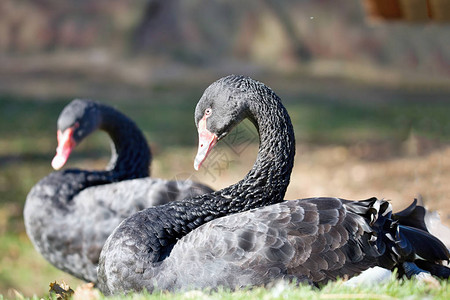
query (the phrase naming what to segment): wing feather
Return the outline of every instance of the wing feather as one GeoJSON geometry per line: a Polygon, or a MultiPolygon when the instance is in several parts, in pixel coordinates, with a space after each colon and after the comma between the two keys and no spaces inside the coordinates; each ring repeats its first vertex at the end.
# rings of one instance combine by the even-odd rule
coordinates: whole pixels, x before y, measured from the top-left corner
{"type": "Polygon", "coordinates": [[[178,270],[180,287],[185,286],[203,287],[214,286],[219,282],[231,287],[267,284],[275,279],[294,278],[301,281],[307,278],[316,282],[320,282],[346,275],[352,276],[375,262],[374,258],[368,258],[363,251],[365,245],[360,239],[367,239],[362,218],[356,214],[347,210],[345,206],[345,200],[334,198],[312,198],[285,202],[228,216],[208,222],[190,233],[179,241],[174,247],[170,256],[162,263],[178,270]],[[184,270],[207,269],[210,271],[191,273],[184,270]]]}

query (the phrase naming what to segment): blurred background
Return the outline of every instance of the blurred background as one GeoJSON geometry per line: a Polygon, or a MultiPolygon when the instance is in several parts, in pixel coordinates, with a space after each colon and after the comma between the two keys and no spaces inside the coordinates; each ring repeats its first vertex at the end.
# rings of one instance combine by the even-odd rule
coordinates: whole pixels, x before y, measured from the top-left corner
{"type": "MultiPolygon", "coordinates": [[[[442,0],[249,0],[245,1],[155,0],[66,0],[1,0],[0,5],[0,294],[7,296],[45,294],[51,281],[63,279],[72,286],[79,285],[79,281],[55,269],[34,250],[24,230],[22,213],[26,195],[34,184],[52,171],[50,164],[56,148],[56,120],[63,107],[74,98],[89,98],[111,104],[132,118],[145,133],[153,151],[152,176],[170,179],[193,178],[220,189],[241,179],[252,165],[257,153],[258,141],[255,129],[246,122],[223,143],[218,145],[216,155],[209,158],[198,173],[191,168],[196,150],[197,136],[193,118],[194,108],[204,89],[215,80],[231,73],[248,75],[269,85],[282,99],[292,118],[297,140],[296,162],[286,199],[314,196],[336,196],[352,199],[362,199],[374,196],[391,200],[395,209],[405,208],[415,197],[421,198],[428,208],[439,211],[443,222],[450,226],[450,119],[450,1],[442,0]]],[[[97,132],[79,145],[69,160],[68,167],[103,168],[109,160],[109,141],[105,133],[97,132]]]]}

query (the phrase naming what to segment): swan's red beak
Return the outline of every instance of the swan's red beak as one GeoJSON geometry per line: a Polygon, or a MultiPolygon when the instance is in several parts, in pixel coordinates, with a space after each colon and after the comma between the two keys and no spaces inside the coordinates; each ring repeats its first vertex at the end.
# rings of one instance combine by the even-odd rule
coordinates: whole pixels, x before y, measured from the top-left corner
{"type": "Polygon", "coordinates": [[[206,120],[207,116],[205,116],[199,121],[198,126],[199,142],[198,151],[194,161],[194,166],[195,170],[199,170],[200,167],[208,155],[211,150],[217,142],[218,138],[215,134],[211,133],[206,127],[206,120]]]}
{"type": "Polygon", "coordinates": [[[69,128],[62,132],[58,129],[57,134],[58,146],[56,150],[56,154],[51,163],[52,167],[56,170],[58,170],[63,167],[71,153],[72,149],[77,145],[73,137],[74,128],[69,128]]]}

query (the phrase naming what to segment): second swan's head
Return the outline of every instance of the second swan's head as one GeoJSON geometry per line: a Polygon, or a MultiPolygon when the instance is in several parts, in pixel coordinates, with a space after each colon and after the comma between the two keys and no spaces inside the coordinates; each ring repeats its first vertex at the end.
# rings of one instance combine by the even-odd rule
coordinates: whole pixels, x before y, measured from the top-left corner
{"type": "Polygon", "coordinates": [[[254,121],[249,108],[249,104],[256,99],[269,94],[274,94],[271,90],[262,83],[245,76],[239,75],[229,75],[218,80],[210,85],[204,92],[195,109],[195,122],[198,129],[199,139],[198,151],[194,163],[194,168],[198,170],[210,151],[218,141],[224,137],[238,124],[244,119],[248,117],[254,121]]]}
{"type": "Polygon", "coordinates": [[[56,150],[56,154],[52,161],[52,167],[57,170],[63,167],[75,146],[79,143],[87,136],[97,129],[100,123],[100,115],[97,103],[90,100],[85,100],[75,99],[65,106],[58,118],[57,125],[57,132],[58,146],[56,150]]]}

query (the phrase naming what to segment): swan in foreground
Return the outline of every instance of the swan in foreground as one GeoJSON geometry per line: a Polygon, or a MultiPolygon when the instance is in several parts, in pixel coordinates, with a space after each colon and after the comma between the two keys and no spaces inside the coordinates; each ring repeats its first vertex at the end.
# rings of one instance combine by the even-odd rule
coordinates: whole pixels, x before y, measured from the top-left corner
{"type": "Polygon", "coordinates": [[[124,220],[112,233],[101,252],[99,266],[99,287],[106,295],[154,289],[173,291],[222,287],[232,289],[270,284],[277,280],[286,280],[320,285],[340,277],[355,275],[370,267],[379,266],[389,269],[400,268],[410,276],[421,271],[415,263],[420,260],[426,262],[421,267],[440,275],[445,268],[439,264],[450,257],[447,249],[439,240],[424,230],[404,225],[393,217],[389,202],[373,198],[361,201],[351,201],[338,198],[312,198],[288,201],[283,200],[289,182],[295,154],[295,139],[290,119],[278,96],[264,84],[247,77],[231,75],[214,82],[206,89],[195,110],[195,120],[199,134],[199,149],[194,163],[197,170],[215,144],[229,133],[237,123],[248,117],[260,133],[260,146],[255,165],[242,180],[231,186],[212,193],[143,210],[124,220]]]}
{"type": "Polygon", "coordinates": [[[171,181],[149,178],[149,167],[151,159],[151,153],[143,134],[132,120],[110,106],[89,100],[73,100],[63,110],[58,119],[57,125],[58,149],[51,165],[56,169],[61,169],[66,162],[73,148],[96,129],[106,130],[112,140],[112,157],[106,171],[91,171],[76,169],[71,169],[53,172],[38,182],[31,190],[27,197],[24,210],[24,219],[27,233],[36,249],[51,263],[58,268],[86,281],[97,282],[97,265],[100,252],[106,239],[123,219],[145,208],[213,191],[209,187],[190,181],[171,181]]]}

